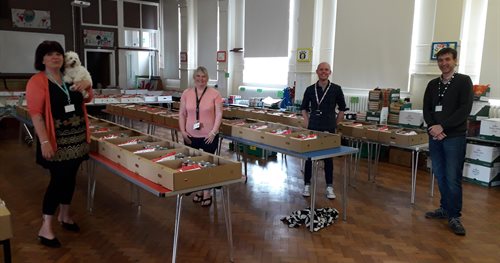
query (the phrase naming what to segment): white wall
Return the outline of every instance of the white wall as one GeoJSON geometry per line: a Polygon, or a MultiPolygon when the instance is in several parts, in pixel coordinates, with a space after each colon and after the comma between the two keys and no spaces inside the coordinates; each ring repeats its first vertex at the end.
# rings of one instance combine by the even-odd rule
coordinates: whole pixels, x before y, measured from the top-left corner
{"type": "Polygon", "coordinates": [[[493,98],[500,99],[500,1],[496,0],[490,0],[488,3],[488,11],[486,21],[486,28],[483,53],[482,58],[480,81],[481,84],[490,84],[491,90],[490,96],[493,98]]]}

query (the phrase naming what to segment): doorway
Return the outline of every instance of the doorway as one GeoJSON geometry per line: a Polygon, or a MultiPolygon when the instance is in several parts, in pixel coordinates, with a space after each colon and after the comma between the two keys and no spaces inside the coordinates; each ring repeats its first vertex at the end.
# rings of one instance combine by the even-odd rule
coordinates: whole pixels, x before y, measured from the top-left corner
{"type": "Polygon", "coordinates": [[[115,61],[115,54],[114,50],[92,49],[85,49],[85,54],[86,68],[90,73],[92,78],[93,84],[93,88],[97,89],[101,89],[110,87],[115,88],[116,84],[115,61]]]}

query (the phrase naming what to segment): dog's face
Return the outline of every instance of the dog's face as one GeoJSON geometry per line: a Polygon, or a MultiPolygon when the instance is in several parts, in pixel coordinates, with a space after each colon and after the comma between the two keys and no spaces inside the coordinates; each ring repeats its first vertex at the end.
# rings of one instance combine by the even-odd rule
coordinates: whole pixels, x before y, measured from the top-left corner
{"type": "Polygon", "coordinates": [[[79,66],[81,66],[81,62],[77,53],[72,51],[69,51],[65,53],[65,67],[68,68],[73,68],[79,66]]]}

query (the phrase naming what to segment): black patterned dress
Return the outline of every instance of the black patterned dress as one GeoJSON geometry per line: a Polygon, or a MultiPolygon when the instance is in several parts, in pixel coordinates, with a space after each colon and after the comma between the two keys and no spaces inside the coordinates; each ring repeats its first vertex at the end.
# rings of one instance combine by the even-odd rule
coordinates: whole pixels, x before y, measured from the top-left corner
{"type": "MultiPolygon", "coordinates": [[[[41,151],[41,146],[37,142],[37,147],[36,162],[43,167],[47,169],[51,169],[68,165],[79,165],[83,160],[87,160],[90,147],[86,140],[86,126],[83,109],[83,97],[81,93],[76,91],[69,91],[71,102],[75,107],[75,111],[67,113],[65,111],[65,107],[68,103],[67,96],[59,86],[49,81],[49,90],[51,106],[51,110],[56,134],[57,149],[55,155],[52,159],[48,160],[43,157],[41,151]]],[[[67,84],[68,89],[71,86],[67,84]]]]}

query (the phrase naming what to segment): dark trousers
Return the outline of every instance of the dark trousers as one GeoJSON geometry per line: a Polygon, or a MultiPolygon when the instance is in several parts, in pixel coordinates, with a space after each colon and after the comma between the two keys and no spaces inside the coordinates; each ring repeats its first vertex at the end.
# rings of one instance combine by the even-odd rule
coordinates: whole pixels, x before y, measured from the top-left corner
{"type": "MultiPolygon", "coordinates": [[[[332,158],[321,159],[324,163],[324,170],[326,185],[333,185],[333,158],[332,158]]],[[[304,176],[304,183],[305,185],[309,185],[311,181],[312,173],[312,161],[308,160],[305,161],[304,176]]],[[[308,129],[315,130],[319,130],[314,127],[309,126],[308,129]]],[[[335,133],[335,129],[334,129],[329,132],[334,133],[335,133]]]]}
{"type": "MultiPolygon", "coordinates": [[[[324,166],[325,180],[327,185],[333,185],[333,158],[327,158],[321,160],[324,162],[324,166]]],[[[304,177],[304,184],[309,185],[311,181],[312,173],[312,161],[310,160],[306,160],[305,162],[304,177]]]]}
{"type": "Polygon", "coordinates": [[[216,135],[212,143],[208,144],[205,143],[205,138],[201,138],[189,137],[190,141],[191,139],[191,144],[188,144],[184,143],[188,146],[197,149],[201,149],[206,152],[209,153],[214,154],[216,151],[218,146],[219,136],[220,135],[216,135]]]}
{"type": "Polygon", "coordinates": [[[43,214],[50,215],[54,215],[57,209],[60,204],[67,205],[71,204],[72,198],[74,193],[76,181],[76,177],[81,161],[67,161],[63,162],[62,161],[60,166],[54,167],[49,169],[51,178],[44,197],[42,210],[43,214]]]}
{"type": "Polygon", "coordinates": [[[462,177],[466,148],[466,136],[460,136],[458,137],[446,138],[440,141],[429,138],[429,149],[431,156],[433,173],[434,173],[437,179],[441,196],[440,203],[441,207],[448,213],[449,218],[461,217],[462,201],[462,177]]]}

